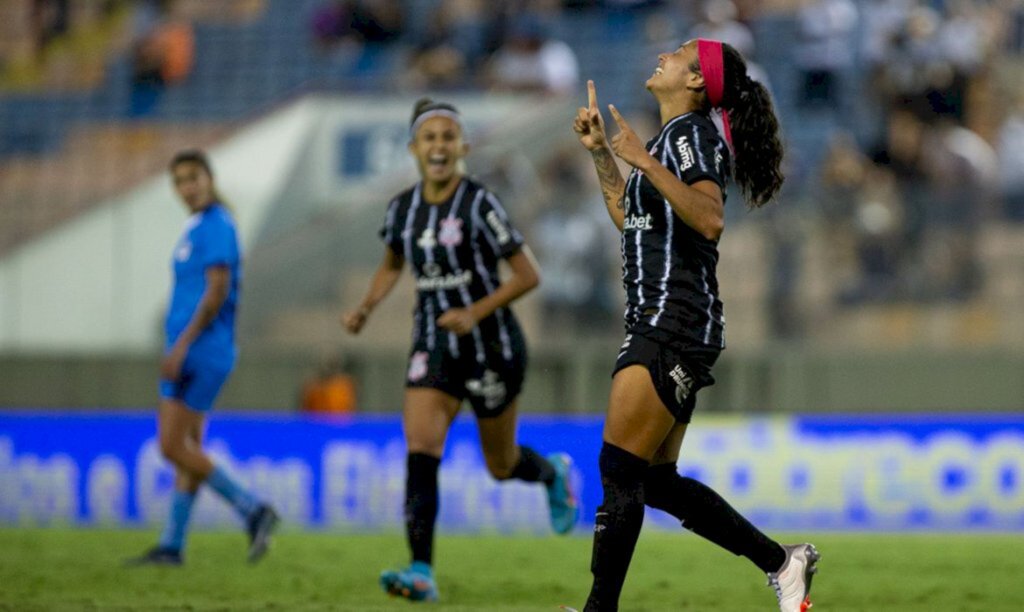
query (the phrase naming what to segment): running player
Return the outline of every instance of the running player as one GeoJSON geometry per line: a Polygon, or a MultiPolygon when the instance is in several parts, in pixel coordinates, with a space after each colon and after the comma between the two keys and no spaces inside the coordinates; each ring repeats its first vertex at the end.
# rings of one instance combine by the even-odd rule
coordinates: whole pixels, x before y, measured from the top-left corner
{"type": "Polygon", "coordinates": [[[698,390],[715,382],[709,371],[724,347],[724,321],[716,277],[717,245],[722,232],[726,182],[732,174],[751,207],[760,207],[776,195],[784,179],[779,168],[783,153],[773,107],[765,87],[748,77],[744,58],[729,45],[702,39],[686,43],[673,52],[660,54],[658,65],[645,85],[659,103],[662,131],[645,146],[613,106],[608,107],[621,132],[608,142],[592,82],[588,82],[589,107],[579,109],[572,128],[594,160],[609,215],[622,233],[623,279],[627,296],[626,337],[616,363],[599,461],[604,497],[596,516],[592,565],[594,581],[585,612],[615,611],[644,515],[644,504],[673,514],[687,528],[735,554],[745,556],[767,574],[783,612],[804,611],[819,553],[809,544],[782,546],[764,535],[705,484],[677,474],[676,463],[698,390]],[[634,168],[626,181],[619,172],[613,153],[634,168]],[[713,108],[722,112],[722,135],[711,118],[713,108]]]}
{"type": "Polygon", "coordinates": [[[527,356],[524,337],[508,304],[540,284],[538,272],[520,235],[495,195],[463,173],[462,161],[468,150],[459,113],[452,105],[422,99],[416,104],[411,120],[409,149],[417,163],[422,180],[390,201],[381,235],[385,244],[383,259],[359,308],[342,316],[343,326],[353,334],[360,332],[375,306],[393,289],[407,261],[416,281],[417,297],[403,411],[403,425],[408,451],[405,511],[407,536],[413,561],[407,569],[382,572],[381,583],[386,592],[416,601],[437,601],[438,592],[432,569],[433,536],[438,509],[438,471],[448,430],[464,399],[468,400],[476,416],[486,465],[492,477],[542,483],[546,487],[552,525],[557,534],[569,533],[578,518],[578,508],[569,488],[569,456],[558,452],[546,458],[516,441],[516,399],[522,387],[527,356]],[[497,267],[502,258],[508,263],[512,273],[504,282],[499,279],[497,267]]]}
{"type": "Polygon", "coordinates": [[[270,535],[279,520],[274,510],[237,482],[202,450],[206,416],[234,366],[237,351],[234,340],[234,324],[241,274],[240,252],[234,221],[217,193],[208,159],[201,151],[182,151],[173,158],[170,167],[175,189],[190,214],[173,253],[174,287],[165,323],[166,349],[160,368],[161,373],[158,430],[161,453],[176,467],[175,488],[167,521],[157,545],[131,564],[181,565],[188,521],[200,485],[206,483],[236,510],[245,522],[250,540],[248,562],[258,561],[268,549],[270,535]]]}

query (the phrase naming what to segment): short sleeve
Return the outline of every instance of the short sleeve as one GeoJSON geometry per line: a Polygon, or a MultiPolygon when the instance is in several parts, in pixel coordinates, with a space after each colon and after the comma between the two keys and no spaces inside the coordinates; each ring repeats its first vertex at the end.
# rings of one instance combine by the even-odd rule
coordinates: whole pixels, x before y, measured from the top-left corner
{"type": "Polygon", "coordinates": [[[507,258],[519,251],[524,243],[523,236],[512,224],[504,208],[496,196],[486,191],[479,203],[474,215],[473,222],[480,235],[477,239],[482,242],[485,249],[491,251],[496,258],[507,258]]]}
{"type": "Polygon", "coordinates": [[[219,216],[210,216],[199,228],[199,237],[201,244],[198,249],[201,265],[203,269],[215,266],[226,266],[231,267],[239,262],[239,250],[236,230],[233,223],[229,219],[219,216]]]}
{"type": "Polygon", "coordinates": [[[711,130],[693,123],[684,122],[672,128],[667,138],[668,144],[663,152],[662,163],[677,175],[679,179],[689,185],[704,180],[712,180],[724,189],[726,184],[725,172],[727,151],[725,143],[718,135],[717,130],[711,130]]]}
{"type": "Polygon", "coordinates": [[[378,234],[384,244],[397,254],[401,255],[403,252],[403,246],[401,243],[401,232],[396,229],[399,204],[399,200],[397,199],[391,201],[388,207],[383,226],[379,230],[378,234]]]}

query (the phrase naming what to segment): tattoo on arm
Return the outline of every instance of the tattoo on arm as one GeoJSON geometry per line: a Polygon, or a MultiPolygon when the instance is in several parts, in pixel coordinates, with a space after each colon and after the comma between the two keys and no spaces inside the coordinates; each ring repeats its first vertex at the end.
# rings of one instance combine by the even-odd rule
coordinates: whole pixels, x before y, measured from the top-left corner
{"type": "Polygon", "coordinates": [[[593,158],[597,172],[601,189],[606,202],[609,206],[613,205],[621,211],[624,206],[623,202],[625,183],[611,153],[605,147],[592,152],[593,158]]]}
{"type": "Polygon", "coordinates": [[[616,203],[616,206],[618,210],[624,210],[624,196],[620,197],[616,203]]]}

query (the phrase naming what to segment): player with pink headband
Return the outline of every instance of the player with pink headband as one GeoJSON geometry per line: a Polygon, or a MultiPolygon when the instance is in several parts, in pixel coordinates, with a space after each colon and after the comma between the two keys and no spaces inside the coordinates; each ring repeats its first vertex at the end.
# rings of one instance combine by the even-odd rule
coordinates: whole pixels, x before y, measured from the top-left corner
{"type": "Polygon", "coordinates": [[[592,80],[588,84],[589,105],[579,109],[572,128],[593,158],[609,215],[621,234],[624,285],[627,299],[625,340],[616,362],[599,460],[604,497],[596,515],[592,565],[594,583],[584,612],[615,612],[642,523],[645,504],[676,516],[686,528],[737,555],[746,556],[766,574],[783,612],[802,612],[810,606],[808,594],[819,556],[812,544],[779,545],[756,528],[707,485],[677,473],[676,466],[682,441],[694,410],[697,391],[714,383],[710,370],[725,346],[723,311],[716,272],[719,239],[723,231],[727,181],[733,177],[750,207],[757,208],[772,200],[784,182],[780,169],[783,152],[777,119],[766,88],[748,76],[744,58],[730,45],[700,38],[662,55],[646,86],[659,104],[662,127],[659,134],[645,145],[613,106],[608,106],[620,132],[608,140],[592,80]],[[633,168],[627,179],[620,174],[615,155],[633,168]],[[719,115],[720,130],[713,117],[719,115]]]}

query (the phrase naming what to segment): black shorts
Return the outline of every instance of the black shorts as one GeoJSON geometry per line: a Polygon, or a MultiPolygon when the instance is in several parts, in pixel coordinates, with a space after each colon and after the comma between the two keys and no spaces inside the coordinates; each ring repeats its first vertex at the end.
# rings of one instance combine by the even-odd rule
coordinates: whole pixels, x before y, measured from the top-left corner
{"type": "Polygon", "coordinates": [[[634,330],[627,334],[618,356],[612,375],[629,365],[641,365],[649,371],[657,394],[667,409],[679,423],[689,423],[695,407],[696,395],[700,389],[714,384],[714,379],[710,372],[711,368],[720,354],[720,350],[686,346],[679,346],[654,340],[641,332],[634,330]]]}
{"type": "Polygon", "coordinates": [[[527,361],[527,352],[524,338],[516,328],[510,327],[506,340],[482,335],[479,346],[471,333],[461,338],[458,344],[458,355],[454,354],[447,342],[438,342],[432,350],[422,341],[416,343],[410,353],[406,384],[406,388],[426,388],[437,389],[460,400],[468,400],[477,418],[495,417],[501,415],[514,401],[522,389],[527,361]]]}

